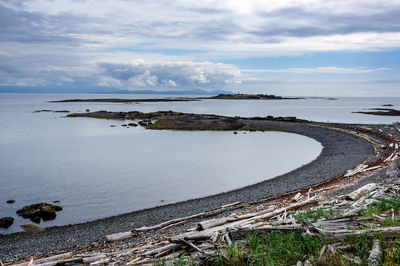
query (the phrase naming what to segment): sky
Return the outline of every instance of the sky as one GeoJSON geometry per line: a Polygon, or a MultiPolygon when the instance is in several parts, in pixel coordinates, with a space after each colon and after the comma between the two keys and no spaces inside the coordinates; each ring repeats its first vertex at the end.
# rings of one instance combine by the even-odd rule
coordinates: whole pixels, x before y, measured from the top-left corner
{"type": "Polygon", "coordinates": [[[214,90],[225,90],[244,93],[264,93],[288,96],[353,96],[374,97],[381,96],[400,97],[400,0],[349,0],[343,1],[297,0],[261,1],[253,0],[205,1],[123,0],[0,0],[0,91],[61,92],[89,92],[119,90],[214,90]]]}

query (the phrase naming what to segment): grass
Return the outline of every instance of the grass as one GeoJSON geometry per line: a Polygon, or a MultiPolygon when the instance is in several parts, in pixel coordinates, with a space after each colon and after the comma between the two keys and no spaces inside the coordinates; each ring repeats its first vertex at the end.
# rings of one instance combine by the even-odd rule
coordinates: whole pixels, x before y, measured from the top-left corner
{"type": "MultiPolygon", "coordinates": [[[[399,214],[400,212],[400,195],[396,195],[395,197],[388,199],[381,199],[377,202],[373,204],[370,205],[366,210],[361,213],[364,216],[368,217],[372,217],[373,214],[379,214],[391,211],[393,208],[393,210],[395,214],[399,214]]],[[[386,219],[384,223],[383,222],[384,226],[395,226],[400,225],[400,221],[396,219],[394,220],[390,219],[386,219]]]]}
{"type": "MultiPolygon", "coordinates": [[[[225,252],[218,251],[215,256],[215,260],[207,265],[282,265],[290,265],[295,264],[299,261],[304,261],[313,258],[317,256],[324,243],[320,237],[302,236],[302,231],[297,231],[286,232],[280,231],[272,231],[267,234],[259,234],[255,233],[247,236],[245,241],[241,243],[235,242],[229,246],[227,248],[225,252]]],[[[199,263],[203,265],[205,263],[199,263]]]]}
{"type": "Polygon", "coordinates": [[[304,212],[302,212],[294,216],[294,219],[295,217],[296,221],[301,222],[306,219],[312,222],[314,222],[321,218],[331,219],[336,217],[339,213],[332,210],[331,209],[327,210],[322,208],[317,208],[319,209],[312,210],[308,210],[304,212]]]}

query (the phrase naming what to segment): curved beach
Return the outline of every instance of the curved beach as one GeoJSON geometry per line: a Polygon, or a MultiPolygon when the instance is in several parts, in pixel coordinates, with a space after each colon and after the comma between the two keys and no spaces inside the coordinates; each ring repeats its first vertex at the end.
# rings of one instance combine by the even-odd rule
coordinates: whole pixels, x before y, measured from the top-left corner
{"type": "Polygon", "coordinates": [[[245,202],[279,195],[325,181],[337,176],[359,164],[373,153],[373,149],[367,141],[341,132],[304,123],[295,123],[272,121],[242,120],[245,125],[242,129],[247,129],[273,131],[280,131],[305,135],[318,141],[324,146],[320,156],[307,165],[275,178],[256,184],[232,191],[211,196],[143,210],[108,218],[80,224],[66,226],[46,228],[45,232],[35,233],[17,233],[0,236],[0,255],[3,259],[22,258],[34,255],[63,251],[70,249],[87,247],[94,241],[104,238],[105,235],[129,230],[146,225],[147,226],[171,219],[189,215],[217,208],[223,205],[238,201],[245,202]]]}

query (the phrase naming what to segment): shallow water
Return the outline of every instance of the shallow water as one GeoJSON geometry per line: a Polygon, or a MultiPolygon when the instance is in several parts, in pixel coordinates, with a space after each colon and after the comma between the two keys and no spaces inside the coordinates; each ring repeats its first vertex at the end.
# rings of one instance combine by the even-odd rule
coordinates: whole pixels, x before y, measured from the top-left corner
{"type": "MultiPolygon", "coordinates": [[[[316,140],[299,135],[275,132],[240,132],[236,135],[231,132],[215,132],[152,131],[137,127],[126,128],[121,126],[124,121],[118,121],[84,118],[64,118],[64,113],[33,113],[34,110],[45,109],[83,111],[87,108],[93,110],[132,110],[132,107],[153,108],[157,104],[98,104],[76,103],[60,104],[44,103],[48,100],[70,98],[72,95],[10,95],[0,94],[0,182],[0,217],[9,216],[16,218],[14,225],[6,230],[0,229],[0,233],[9,233],[21,230],[18,225],[31,222],[16,216],[15,211],[22,206],[34,203],[59,201],[64,210],[58,213],[55,220],[43,223],[39,226],[62,225],[88,221],[141,209],[214,194],[238,188],[278,176],[308,163],[317,157],[323,148],[316,140]],[[16,200],[15,204],[5,204],[8,199],[16,200]],[[113,123],[117,127],[110,127],[113,123]]],[[[182,105],[188,107],[199,102],[189,102],[182,105]]]]}

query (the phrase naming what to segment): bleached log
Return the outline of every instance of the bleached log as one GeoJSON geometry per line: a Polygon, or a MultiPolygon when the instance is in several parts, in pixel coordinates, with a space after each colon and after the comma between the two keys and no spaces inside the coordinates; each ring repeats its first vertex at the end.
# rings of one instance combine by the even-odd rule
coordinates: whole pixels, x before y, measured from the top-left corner
{"type": "Polygon", "coordinates": [[[385,221],[385,218],[375,214],[372,214],[372,216],[376,219],[380,221],[385,221]]]}
{"type": "Polygon", "coordinates": [[[236,215],[225,217],[214,219],[199,222],[198,225],[198,229],[201,230],[205,230],[231,222],[247,219],[254,217],[261,214],[268,213],[272,212],[275,208],[276,207],[272,205],[270,206],[264,210],[258,212],[241,215],[236,215]]]}
{"type": "Polygon", "coordinates": [[[216,232],[214,232],[211,236],[211,241],[214,243],[217,241],[219,234],[217,230],[216,232]]]}
{"type": "Polygon", "coordinates": [[[106,236],[106,241],[110,242],[119,241],[131,238],[133,237],[133,233],[130,231],[126,232],[122,232],[109,235],[106,236]]]}
{"type": "Polygon", "coordinates": [[[179,246],[178,244],[173,243],[168,245],[148,251],[140,255],[143,257],[147,257],[152,256],[159,253],[164,251],[167,250],[172,250],[179,246]]]}
{"type": "Polygon", "coordinates": [[[295,202],[299,201],[299,200],[302,196],[303,195],[299,192],[293,197],[292,201],[295,202]]]}
{"type": "Polygon", "coordinates": [[[82,259],[83,263],[89,264],[96,261],[106,258],[106,255],[102,254],[103,255],[99,255],[91,257],[87,257],[82,259]]]}
{"type": "Polygon", "coordinates": [[[254,223],[261,221],[264,221],[272,217],[279,215],[284,212],[287,211],[300,208],[317,202],[322,198],[318,197],[314,197],[309,199],[302,202],[295,203],[285,207],[278,209],[274,211],[261,214],[256,213],[249,218],[225,224],[218,226],[199,232],[189,232],[172,237],[171,240],[173,241],[177,239],[193,240],[206,239],[210,239],[215,232],[220,233],[224,233],[228,230],[234,230],[237,228],[239,228],[245,224],[254,223]]]}
{"type": "Polygon", "coordinates": [[[198,225],[199,230],[204,230],[221,225],[227,223],[228,221],[232,221],[227,217],[223,217],[221,218],[213,219],[199,222],[198,225]]]}
{"type": "Polygon", "coordinates": [[[178,242],[183,244],[187,246],[188,247],[192,248],[199,252],[204,254],[204,251],[202,250],[198,247],[192,243],[183,239],[179,239],[181,240],[178,240],[178,242]]]}
{"type": "Polygon", "coordinates": [[[224,205],[223,205],[219,208],[223,209],[234,206],[238,205],[242,202],[238,201],[236,202],[224,205]]]}
{"type": "Polygon", "coordinates": [[[382,248],[381,250],[380,239],[379,241],[378,239],[374,241],[372,250],[370,252],[368,259],[367,258],[368,265],[374,266],[379,264],[380,259],[382,254],[382,248]]]}
{"type": "Polygon", "coordinates": [[[105,258],[101,259],[97,261],[90,263],[91,266],[99,265],[103,265],[107,264],[112,260],[109,258],[105,258]]]}
{"type": "Polygon", "coordinates": [[[82,262],[82,258],[72,258],[68,259],[64,259],[50,262],[38,264],[35,263],[31,265],[40,266],[51,266],[60,265],[64,265],[68,263],[78,263],[82,262]]]}
{"type": "Polygon", "coordinates": [[[200,212],[202,213],[195,214],[193,215],[180,218],[173,219],[156,225],[147,227],[148,226],[144,226],[133,230],[141,232],[149,231],[161,228],[171,224],[177,223],[183,221],[185,221],[202,216],[207,213],[203,212],[200,212]]]}
{"type": "Polygon", "coordinates": [[[348,170],[344,176],[345,177],[349,177],[354,175],[360,172],[366,168],[368,167],[368,165],[362,164],[359,165],[355,168],[351,170],[348,170]]]}
{"type": "Polygon", "coordinates": [[[380,165],[377,166],[375,166],[367,168],[361,171],[362,172],[370,171],[375,170],[383,167],[380,165]]]}
{"type": "Polygon", "coordinates": [[[172,227],[181,225],[187,222],[187,220],[186,220],[179,222],[168,225],[160,229],[165,230],[172,227]]]}
{"type": "Polygon", "coordinates": [[[226,233],[224,234],[224,238],[229,246],[230,245],[232,244],[232,240],[230,238],[228,233],[226,233]]]}
{"type": "Polygon", "coordinates": [[[364,187],[359,188],[356,190],[352,192],[346,196],[346,199],[352,200],[354,201],[358,199],[365,194],[374,190],[378,187],[377,186],[375,183],[369,183],[369,184],[362,186],[364,187]]]}
{"type": "Polygon", "coordinates": [[[128,265],[138,265],[145,264],[149,264],[154,260],[147,258],[139,260],[137,260],[135,259],[125,264],[128,265]]]}
{"type": "MultiPolygon", "coordinates": [[[[31,259],[32,263],[31,265],[34,265],[47,263],[56,261],[64,259],[72,258],[73,253],[72,252],[68,252],[66,253],[60,254],[52,256],[39,259],[35,260],[31,259]]],[[[28,262],[17,264],[13,264],[16,266],[25,266],[29,265],[30,261],[28,262]]]]}
{"type": "Polygon", "coordinates": [[[361,230],[341,230],[329,231],[324,229],[318,228],[308,221],[304,219],[303,224],[303,225],[312,232],[319,234],[325,237],[329,237],[336,238],[343,237],[349,235],[359,236],[365,234],[372,234],[379,233],[383,235],[384,236],[390,236],[395,235],[400,233],[400,227],[393,227],[377,228],[361,230]]]}

